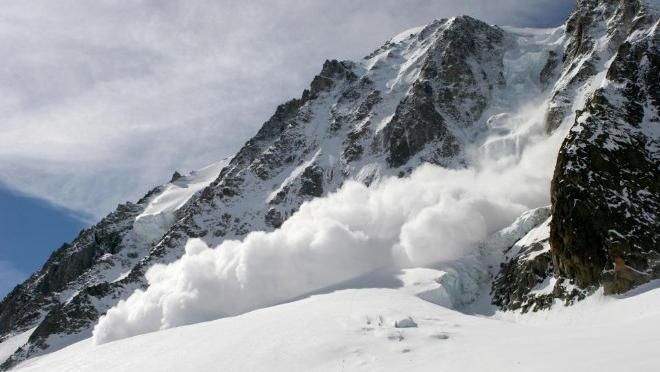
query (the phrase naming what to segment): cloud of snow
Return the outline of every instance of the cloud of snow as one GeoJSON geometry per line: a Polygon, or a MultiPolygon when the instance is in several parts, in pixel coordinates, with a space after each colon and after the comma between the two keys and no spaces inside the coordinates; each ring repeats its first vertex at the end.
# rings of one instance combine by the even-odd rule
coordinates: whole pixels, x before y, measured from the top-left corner
{"type": "Polygon", "coordinates": [[[188,242],[184,256],[173,264],[156,266],[148,271],[147,278],[150,285],[146,291],[139,290],[102,316],[93,333],[98,344],[138,334],[237,314],[282,302],[362,275],[383,267],[413,267],[454,260],[473,253],[478,243],[494,232],[506,226],[527,209],[549,204],[549,184],[562,133],[547,137],[542,132],[542,110],[530,109],[517,116],[527,120],[509,120],[509,134],[490,138],[485,145],[473,151],[473,166],[467,169],[452,170],[430,165],[420,166],[410,177],[386,179],[370,187],[354,182],[348,182],[334,194],[307,202],[275,232],[252,232],[240,241],[226,241],[213,249],[197,238],[188,242]]]}

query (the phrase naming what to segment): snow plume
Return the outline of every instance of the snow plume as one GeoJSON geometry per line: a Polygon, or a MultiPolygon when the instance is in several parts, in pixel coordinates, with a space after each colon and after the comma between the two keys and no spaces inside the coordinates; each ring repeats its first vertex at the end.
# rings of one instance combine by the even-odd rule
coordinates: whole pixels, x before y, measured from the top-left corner
{"type": "Polygon", "coordinates": [[[286,301],[385,267],[413,267],[454,260],[473,253],[479,242],[495,231],[506,226],[526,209],[549,204],[549,183],[562,134],[549,137],[537,133],[541,120],[537,117],[521,123],[509,119],[513,126],[507,134],[489,138],[474,154],[474,166],[457,171],[430,165],[420,166],[410,177],[385,179],[372,187],[349,181],[336,193],[306,203],[275,232],[252,232],[241,241],[226,241],[213,249],[197,238],[188,242],[184,256],[172,264],[153,267],[146,275],[150,285],[146,291],[139,290],[102,317],[93,332],[95,342],[99,344],[138,334],[237,314],[286,301]]]}

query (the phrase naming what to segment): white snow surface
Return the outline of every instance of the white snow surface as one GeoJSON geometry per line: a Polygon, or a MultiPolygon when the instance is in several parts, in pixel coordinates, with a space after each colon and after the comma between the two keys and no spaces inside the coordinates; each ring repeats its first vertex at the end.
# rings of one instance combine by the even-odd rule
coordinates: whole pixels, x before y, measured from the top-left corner
{"type": "Polygon", "coordinates": [[[152,200],[141,215],[136,218],[138,220],[147,216],[171,212],[180,208],[196,192],[204,188],[218,176],[223,167],[227,165],[229,161],[226,159],[207,166],[198,170],[192,171],[188,176],[183,176],[177,180],[165,185],[165,190],[152,200]]]}
{"type": "Polygon", "coordinates": [[[657,349],[657,336],[660,332],[660,285],[658,281],[648,284],[629,297],[605,297],[599,293],[571,307],[556,307],[552,310],[530,314],[498,313],[488,316],[473,316],[425,301],[415,294],[413,283],[419,286],[434,284],[419,281],[420,277],[433,278],[428,269],[411,269],[398,274],[402,284],[397,288],[368,288],[341,290],[317,295],[298,301],[258,310],[238,316],[151,333],[101,345],[85,340],[55,353],[29,360],[19,365],[17,371],[119,372],[124,371],[384,371],[585,371],[657,371],[660,359],[657,349]],[[410,318],[418,327],[396,328],[395,323],[410,318]]]}
{"type": "Polygon", "coordinates": [[[151,242],[161,237],[175,221],[175,212],[181,208],[194,194],[207,186],[218,177],[221,170],[228,164],[230,159],[225,159],[204,167],[163,186],[163,190],[149,202],[143,213],[136,217],[133,231],[141,238],[145,241],[151,242]]]}
{"type": "Polygon", "coordinates": [[[13,335],[3,339],[0,342],[0,362],[5,360],[14,353],[17,349],[25,344],[36,327],[19,334],[13,335]]]}

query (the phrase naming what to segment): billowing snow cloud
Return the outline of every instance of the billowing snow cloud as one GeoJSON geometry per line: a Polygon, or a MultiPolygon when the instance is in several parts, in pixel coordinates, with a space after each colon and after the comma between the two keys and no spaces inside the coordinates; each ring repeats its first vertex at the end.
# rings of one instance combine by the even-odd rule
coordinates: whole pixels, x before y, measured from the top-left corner
{"type": "Polygon", "coordinates": [[[200,240],[189,240],[183,258],[169,265],[153,267],[146,275],[150,285],[146,291],[139,290],[106,313],[94,330],[95,342],[102,343],[138,334],[237,314],[282,302],[362,275],[383,267],[409,267],[451,261],[473,253],[478,243],[497,230],[507,225],[525,210],[549,203],[549,182],[562,134],[549,137],[537,133],[541,116],[524,112],[523,117],[531,115],[531,121],[517,127],[514,134],[525,141],[512,141],[511,137],[500,138],[475,151],[474,168],[451,170],[429,165],[418,168],[410,177],[386,179],[370,188],[355,182],[348,182],[336,193],[306,203],[275,232],[252,232],[241,241],[226,241],[214,248],[209,248],[200,240]],[[509,155],[492,157],[493,148],[506,149],[509,155]],[[515,144],[528,143],[522,150],[515,144]]]}

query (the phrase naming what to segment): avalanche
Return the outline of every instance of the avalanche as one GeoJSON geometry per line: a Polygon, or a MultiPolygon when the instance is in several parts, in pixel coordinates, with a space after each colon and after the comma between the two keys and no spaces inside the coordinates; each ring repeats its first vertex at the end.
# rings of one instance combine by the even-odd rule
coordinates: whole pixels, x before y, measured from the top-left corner
{"type": "MultiPolygon", "coordinates": [[[[508,88],[499,92],[485,116],[488,127],[485,132],[475,132],[483,139],[468,148],[470,167],[455,170],[429,165],[419,166],[410,177],[386,177],[370,187],[350,180],[335,193],[307,202],[278,229],[272,232],[252,232],[242,240],[226,240],[212,250],[201,240],[189,240],[182,258],[168,265],[156,265],[146,273],[149,287],[121,301],[101,318],[93,332],[95,342],[99,344],[142,333],[234,315],[284,302],[383,268],[394,270],[450,262],[474,255],[477,247],[491,234],[504,227],[526,210],[549,204],[548,189],[556,154],[566,129],[562,129],[549,136],[544,131],[544,109],[547,92],[531,77],[538,75],[548,50],[556,47],[560,41],[558,29],[532,31],[508,28],[512,36],[504,56],[504,74],[508,88]]],[[[416,57],[409,56],[409,64],[403,64],[396,78],[385,84],[394,90],[414,72],[416,57]]],[[[366,60],[366,68],[382,62],[387,58],[377,55],[366,60]]],[[[468,266],[473,272],[481,264],[472,262],[468,266]]],[[[452,297],[447,303],[462,302],[452,297]]]]}

